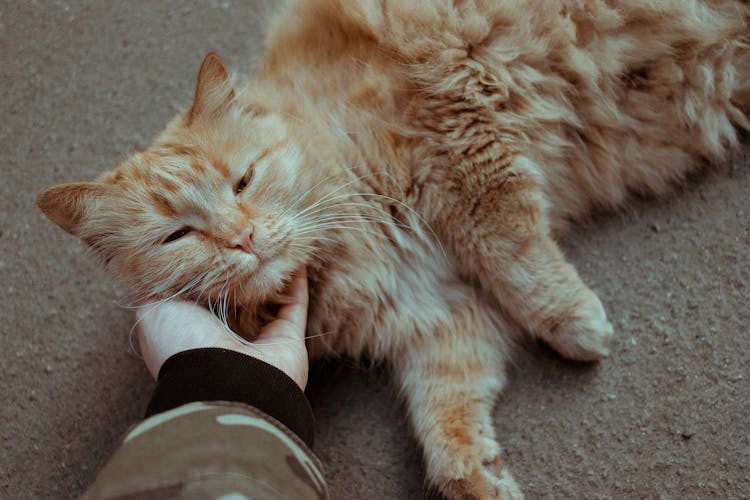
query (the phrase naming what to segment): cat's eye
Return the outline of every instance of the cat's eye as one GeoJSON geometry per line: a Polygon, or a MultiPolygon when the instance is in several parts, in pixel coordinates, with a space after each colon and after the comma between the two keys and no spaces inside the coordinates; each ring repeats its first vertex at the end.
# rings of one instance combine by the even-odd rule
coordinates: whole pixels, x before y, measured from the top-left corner
{"type": "Polygon", "coordinates": [[[239,182],[235,188],[235,194],[240,194],[247,186],[250,182],[252,178],[253,172],[252,170],[249,170],[243,177],[239,182]]]}
{"type": "Polygon", "coordinates": [[[179,239],[183,237],[192,231],[192,228],[188,227],[183,227],[167,236],[163,241],[164,244],[172,242],[179,239]]]}

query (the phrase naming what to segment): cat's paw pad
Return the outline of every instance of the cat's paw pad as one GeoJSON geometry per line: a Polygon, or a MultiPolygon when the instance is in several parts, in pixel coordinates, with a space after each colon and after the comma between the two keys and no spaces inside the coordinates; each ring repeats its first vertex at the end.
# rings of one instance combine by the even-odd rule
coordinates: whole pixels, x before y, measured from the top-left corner
{"type": "Polygon", "coordinates": [[[603,306],[598,298],[592,292],[592,297],[582,306],[577,308],[572,317],[561,322],[554,330],[544,337],[546,342],[561,355],[569,359],[577,361],[595,361],[601,359],[609,354],[609,346],[614,334],[613,328],[608,320],[603,306]]]}

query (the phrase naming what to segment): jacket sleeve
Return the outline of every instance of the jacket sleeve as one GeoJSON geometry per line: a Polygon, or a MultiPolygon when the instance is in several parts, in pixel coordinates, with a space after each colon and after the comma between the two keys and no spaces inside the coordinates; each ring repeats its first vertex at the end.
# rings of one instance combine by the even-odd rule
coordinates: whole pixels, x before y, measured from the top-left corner
{"type": "Polygon", "coordinates": [[[326,499],[328,494],[320,463],[311,451],[313,431],[312,411],[303,392],[287,375],[269,364],[233,351],[212,348],[186,351],[169,358],[160,371],[156,388],[146,414],[147,418],[129,431],[83,498],[89,499],[146,498],[214,498],[235,494],[256,499],[326,499]]]}

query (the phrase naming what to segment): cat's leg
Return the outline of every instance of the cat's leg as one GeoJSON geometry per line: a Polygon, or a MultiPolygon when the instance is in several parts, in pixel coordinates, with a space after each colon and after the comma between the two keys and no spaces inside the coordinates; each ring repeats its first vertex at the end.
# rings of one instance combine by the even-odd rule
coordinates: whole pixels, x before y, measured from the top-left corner
{"type": "Polygon", "coordinates": [[[450,499],[517,499],[523,496],[500,456],[501,449],[495,438],[491,413],[497,397],[505,382],[503,371],[504,348],[496,325],[490,318],[489,313],[475,303],[451,308],[452,316],[435,330],[408,341],[394,361],[394,368],[418,439],[423,448],[428,483],[450,499]]]}
{"type": "Polygon", "coordinates": [[[600,299],[581,279],[573,265],[568,262],[552,237],[547,215],[547,207],[534,165],[527,159],[517,156],[506,164],[493,169],[483,165],[474,172],[464,168],[452,183],[456,201],[440,209],[441,236],[450,246],[466,273],[479,280],[483,288],[491,293],[513,319],[534,336],[542,339],[563,356],[576,360],[595,360],[607,355],[613,331],[600,299]]]}

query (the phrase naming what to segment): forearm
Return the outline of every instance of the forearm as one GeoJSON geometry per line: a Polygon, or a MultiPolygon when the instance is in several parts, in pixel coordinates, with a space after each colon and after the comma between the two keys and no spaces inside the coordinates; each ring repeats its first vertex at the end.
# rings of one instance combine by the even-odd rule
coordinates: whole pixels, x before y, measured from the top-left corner
{"type": "Polygon", "coordinates": [[[160,372],[156,389],[147,411],[148,418],[130,431],[84,498],[109,498],[123,495],[146,494],[181,497],[196,493],[219,496],[236,492],[251,498],[326,498],[327,491],[318,460],[312,453],[313,420],[310,406],[300,388],[282,372],[263,362],[238,353],[221,349],[200,349],[180,353],[167,360],[160,372]]]}

